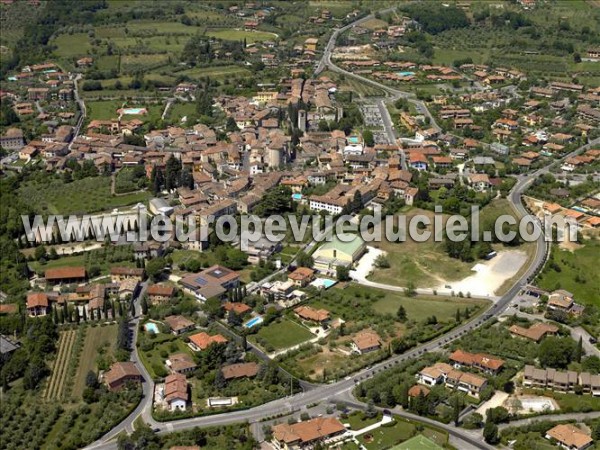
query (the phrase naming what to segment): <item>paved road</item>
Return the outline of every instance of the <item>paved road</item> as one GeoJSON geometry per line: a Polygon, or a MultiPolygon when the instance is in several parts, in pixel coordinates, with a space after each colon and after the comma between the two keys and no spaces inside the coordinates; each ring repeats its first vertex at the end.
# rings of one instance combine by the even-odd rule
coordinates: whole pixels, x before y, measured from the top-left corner
{"type": "Polygon", "coordinates": [[[74,81],[74,97],[79,106],[80,112],[80,116],[78,121],[74,129],[72,136],[71,142],[69,145],[69,149],[71,148],[72,144],[79,135],[81,133],[81,129],[84,122],[87,114],[87,110],[84,101],[80,98],[78,86],[80,79],[81,81],[82,75],[78,74],[74,81]]]}
{"type": "Polygon", "coordinates": [[[600,411],[593,411],[595,412],[581,413],[553,414],[533,417],[514,421],[504,424],[499,424],[498,427],[500,430],[511,427],[518,427],[532,424],[536,422],[547,421],[555,422],[558,421],[570,421],[568,420],[583,421],[600,417],[600,411]]]}

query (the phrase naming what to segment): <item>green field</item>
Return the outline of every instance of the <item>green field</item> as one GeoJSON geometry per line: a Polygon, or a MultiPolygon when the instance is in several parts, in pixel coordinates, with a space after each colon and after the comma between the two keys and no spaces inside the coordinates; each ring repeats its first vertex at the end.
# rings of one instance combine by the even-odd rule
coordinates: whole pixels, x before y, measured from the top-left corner
{"type": "Polygon", "coordinates": [[[551,259],[546,265],[544,270],[537,280],[538,285],[542,288],[551,291],[557,289],[565,289],[573,293],[577,302],[584,304],[600,307],[600,284],[597,276],[598,256],[600,252],[600,240],[587,240],[584,245],[574,251],[562,250],[556,245],[552,246],[551,259]]]}
{"type": "MultiPolygon", "coordinates": [[[[416,424],[395,416],[396,423],[392,426],[380,427],[370,432],[358,436],[359,442],[369,450],[381,450],[393,448],[397,448],[402,449],[406,448],[413,449],[430,448],[435,449],[439,447],[419,447],[411,445],[416,442],[412,438],[421,436],[418,431],[416,424]],[[395,447],[395,445],[409,441],[410,439],[411,446],[403,446],[395,447]]],[[[427,439],[440,445],[447,445],[448,435],[428,427],[423,430],[423,434],[427,433],[427,439]]],[[[419,438],[419,442],[426,442],[419,438]]]]}
{"type": "Polygon", "coordinates": [[[202,68],[193,68],[178,72],[178,75],[184,75],[194,79],[199,79],[207,77],[218,79],[227,78],[234,76],[245,76],[250,74],[249,70],[243,67],[235,65],[228,65],[224,66],[218,66],[202,68]]]}
{"type": "Polygon", "coordinates": [[[29,182],[22,185],[19,190],[20,195],[28,200],[36,212],[43,214],[60,214],[64,215],[94,213],[147,201],[151,197],[151,193],[145,192],[131,194],[120,196],[110,196],[110,185],[111,181],[109,177],[100,176],[77,180],[67,184],[58,178],[46,181],[41,185],[35,182],[29,182]]]}
{"type": "Polygon", "coordinates": [[[179,123],[183,117],[189,117],[194,114],[196,114],[196,105],[192,102],[188,103],[176,103],[171,106],[168,112],[168,119],[173,123],[179,123]]]}
{"type": "Polygon", "coordinates": [[[62,34],[56,37],[52,42],[57,48],[54,53],[59,57],[65,58],[80,57],[86,56],[92,47],[89,42],[89,36],[85,33],[76,33],[72,34],[62,34]]]}
{"type": "Polygon", "coordinates": [[[80,398],[85,387],[85,381],[87,373],[91,371],[98,373],[96,360],[99,355],[100,348],[109,361],[112,354],[112,350],[116,344],[117,330],[117,325],[114,324],[106,326],[88,327],[75,379],[73,390],[73,394],[76,398],[80,398]]]}
{"type": "Polygon", "coordinates": [[[257,31],[250,31],[231,29],[224,29],[222,30],[210,30],[205,33],[208,36],[224,40],[241,41],[245,39],[247,43],[262,42],[262,41],[273,40],[277,38],[275,34],[267,32],[257,31]]]}
{"type": "Polygon", "coordinates": [[[444,448],[422,435],[418,435],[394,447],[390,450],[441,450],[444,448]]]}
{"type": "MultiPolygon", "coordinates": [[[[285,349],[302,343],[310,339],[314,338],[314,335],[306,328],[288,319],[283,319],[277,320],[266,326],[260,329],[256,336],[260,337],[269,343],[273,347],[278,350],[285,349]]],[[[250,340],[255,341],[255,337],[251,335],[250,340]]]]}

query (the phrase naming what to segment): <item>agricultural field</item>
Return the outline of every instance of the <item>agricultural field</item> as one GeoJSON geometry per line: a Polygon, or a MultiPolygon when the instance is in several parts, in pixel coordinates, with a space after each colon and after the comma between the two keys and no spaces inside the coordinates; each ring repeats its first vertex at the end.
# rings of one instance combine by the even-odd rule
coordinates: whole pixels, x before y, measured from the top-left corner
{"type": "Polygon", "coordinates": [[[56,37],[56,38],[53,42],[57,47],[55,54],[60,58],[80,58],[86,56],[92,48],[89,36],[85,33],[75,33],[73,34],[62,34],[56,37]]]}
{"type": "Polygon", "coordinates": [[[178,72],[178,75],[186,76],[198,80],[202,78],[208,77],[216,79],[222,79],[234,76],[245,76],[250,74],[249,70],[243,67],[235,65],[226,65],[224,66],[217,66],[201,68],[199,67],[188,69],[178,72]]]}
{"type": "Polygon", "coordinates": [[[248,44],[269,40],[273,40],[277,38],[276,34],[267,32],[257,31],[234,30],[230,29],[223,29],[221,30],[212,30],[206,31],[205,35],[219,39],[237,41],[242,41],[245,39],[248,44]]]}
{"type": "Polygon", "coordinates": [[[20,194],[30,202],[36,212],[43,214],[60,214],[64,215],[77,214],[89,214],[147,201],[152,195],[148,192],[144,192],[112,197],[110,193],[110,177],[99,176],[77,180],[67,184],[59,179],[52,179],[45,182],[42,189],[38,183],[31,181],[21,186],[20,194]]]}
{"type": "Polygon", "coordinates": [[[86,376],[90,370],[98,373],[98,369],[106,370],[113,358],[113,351],[116,345],[117,329],[117,324],[112,324],[104,326],[88,327],[85,337],[80,359],[74,379],[73,396],[78,399],[81,398],[85,385],[86,376]],[[98,367],[99,358],[102,362],[102,367],[98,367]]]}
{"type": "Polygon", "coordinates": [[[42,398],[48,401],[53,401],[64,400],[65,384],[72,352],[77,336],[77,330],[71,329],[60,333],[58,344],[58,350],[56,358],[52,365],[52,374],[48,381],[43,393],[42,398]]]}

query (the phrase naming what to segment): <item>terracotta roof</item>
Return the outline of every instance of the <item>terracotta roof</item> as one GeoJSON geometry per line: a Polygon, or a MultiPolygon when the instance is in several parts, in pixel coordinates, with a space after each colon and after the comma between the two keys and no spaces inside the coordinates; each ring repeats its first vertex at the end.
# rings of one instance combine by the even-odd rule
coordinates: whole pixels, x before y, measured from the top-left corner
{"type": "Polygon", "coordinates": [[[48,297],[46,293],[31,293],[27,295],[27,308],[44,307],[48,307],[49,305],[48,297]]]}
{"type": "Polygon", "coordinates": [[[477,365],[485,368],[490,369],[495,371],[499,369],[504,365],[504,361],[500,359],[497,359],[487,355],[478,353],[478,354],[469,353],[462,350],[458,349],[449,356],[450,360],[462,364],[470,366],[477,365]]]}
{"type": "Polygon", "coordinates": [[[254,362],[250,362],[246,363],[241,363],[224,366],[221,370],[225,379],[233,379],[245,377],[252,377],[256,376],[259,370],[259,365],[254,362]]]}
{"type": "Polygon", "coordinates": [[[79,278],[84,279],[86,276],[86,272],[85,267],[63,267],[59,268],[46,269],[45,273],[45,279],[48,280],[73,279],[79,278]]]}
{"type": "Polygon", "coordinates": [[[154,285],[149,286],[146,292],[150,296],[156,295],[157,296],[165,296],[170,297],[174,295],[175,290],[173,286],[157,284],[152,284],[154,285]]]}
{"type": "Polygon", "coordinates": [[[454,380],[473,386],[477,387],[481,387],[488,381],[484,378],[474,374],[457,370],[451,370],[447,375],[448,380],[454,380]]]}
{"type": "Polygon", "coordinates": [[[165,399],[168,403],[174,400],[181,399],[187,401],[189,397],[187,387],[187,383],[185,375],[177,373],[169,375],[165,378],[165,392],[164,390],[165,399]]]}
{"type": "Polygon", "coordinates": [[[249,306],[243,303],[237,302],[227,302],[223,304],[223,308],[227,311],[232,311],[237,314],[240,315],[244,314],[252,310],[253,309],[249,306]]]}
{"type": "Polygon", "coordinates": [[[272,427],[273,435],[276,440],[290,444],[295,442],[306,443],[325,438],[345,431],[345,427],[337,418],[331,417],[321,417],[293,424],[280,424],[272,427]]]}
{"type": "Polygon", "coordinates": [[[353,340],[354,344],[358,347],[359,350],[363,350],[371,348],[380,346],[380,340],[379,336],[375,333],[370,331],[365,331],[356,335],[353,340]]]}
{"type": "Polygon", "coordinates": [[[330,312],[324,309],[317,310],[311,307],[307,306],[300,306],[296,308],[295,307],[294,311],[297,315],[304,319],[313,321],[317,322],[321,322],[330,319],[330,312]]]}
{"type": "Polygon", "coordinates": [[[0,314],[13,314],[18,312],[18,305],[16,304],[0,304],[0,314]]]}
{"type": "Polygon", "coordinates": [[[309,268],[303,267],[298,267],[298,268],[288,275],[288,278],[296,281],[300,281],[312,278],[315,272],[314,270],[309,268]]]}
{"type": "Polygon", "coordinates": [[[592,438],[588,434],[584,433],[581,429],[571,424],[560,424],[547,431],[546,434],[560,442],[569,448],[580,448],[585,447],[593,442],[592,438]]]}
{"type": "Polygon", "coordinates": [[[133,362],[117,362],[112,365],[109,371],[104,374],[104,378],[107,384],[111,385],[116,382],[126,377],[137,377],[141,378],[141,374],[136,366],[133,362]]]}
{"type": "Polygon", "coordinates": [[[511,326],[509,330],[512,334],[531,339],[537,342],[543,338],[547,333],[555,333],[558,331],[558,327],[554,325],[538,322],[530,327],[526,328],[516,325],[511,326]]]}
{"type": "Polygon", "coordinates": [[[211,336],[204,332],[202,332],[197,334],[190,336],[190,340],[194,345],[202,350],[204,350],[214,343],[227,343],[228,341],[227,339],[219,334],[211,336]]]}
{"type": "Polygon", "coordinates": [[[424,386],[420,385],[413,385],[408,391],[409,398],[410,397],[418,397],[422,392],[423,396],[427,396],[430,392],[430,389],[424,386]]]}

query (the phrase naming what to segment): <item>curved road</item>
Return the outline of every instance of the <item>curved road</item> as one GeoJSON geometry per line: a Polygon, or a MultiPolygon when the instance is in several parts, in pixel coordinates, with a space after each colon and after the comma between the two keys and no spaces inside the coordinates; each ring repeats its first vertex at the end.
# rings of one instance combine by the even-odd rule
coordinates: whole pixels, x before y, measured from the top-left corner
{"type": "MultiPolygon", "coordinates": [[[[535,258],[530,265],[509,291],[495,302],[487,311],[440,337],[357,373],[353,376],[331,384],[322,385],[303,393],[280,399],[246,410],[165,422],[157,422],[151,417],[153,383],[145,369],[139,361],[136,346],[131,357],[136,362],[145,378],[143,399],[134,412],[99,440],[85,448],[92,449],[116,449],[115,436],[123,431],[131,431],[134,422],[140,415],[145,422],[159,433],[165,433],[192,428],[248,422],[259,422],[266,418],[301,410],[308,405],[342,397],[348,398],[357,383],[406,360],[430,352],[438,351],[450,342],[479,327],[492,317],[500,314],[524,285],[533,278],[545,260],[547,247],[542,235],[538,240],[535,258]]],[[[339,33],[374,17],[370,15],[334,32],[327,46],[316,73],[322,71],[325,66],[332,70],[376,86],[398,98],[403,97],[420,106],[425,114],[431,117],[431,126],[438,127],[423,102],[414,99],[412,94],[397,90],[338,68],[331,61],[330,57],[339,33]]],[[[536,177],[548,171],[547,167],[520,177],[510,193],[508,198],[520,215],[528,214],[521,202],[521,197],[527,187],[536,177]]],[[[488,449],[482,438],[475,439],[472,434],[462,429],[451,427],[435,422],[439,428],[450,428],[454,437],[461,439],[477,448],[488,449]]],[[[599,138],[581,147],[565,157],[579,153],[593,144],[600,142],[599,138]]],[[[426,422],[423,417],[414,417],[418,420],[426,422]]],[[[137,325],[140,316],[133,321],[137,325]]],[[[394,9],[390,8],[384,12],[394,9]]]]}

